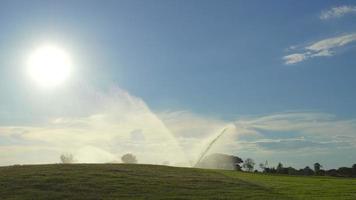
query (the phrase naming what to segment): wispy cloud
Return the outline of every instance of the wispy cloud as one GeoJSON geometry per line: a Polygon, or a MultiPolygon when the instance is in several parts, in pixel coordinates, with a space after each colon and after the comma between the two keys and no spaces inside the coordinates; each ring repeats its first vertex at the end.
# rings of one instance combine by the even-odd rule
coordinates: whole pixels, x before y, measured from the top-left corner
{"type": "Polygon", "coordinates": [[[317,113],[302,112],[298,113],[287,113],[275,114],[264,116],[252,118],[236,120],[236,126],[244,126],[255,130],[259,132],[267,131],[278,132],[287,132],[295,131],[300,133],[304,136],[315,137],[332,138],[337,135],[341,135],[346,136],[355,137],[356,131],[356,119],[344,120],[337,120],[335,116],[329,114],[321,113],[317,113]]]}
{"type": "Polygon", "coordinates": [[[300,62],[308,58],[307,57],[304,53],[294,53],[296,54],[291,54],[283,57],[284,61],[285,59],[285,64],[292,64],[300,62]]]}
{"type": "Polygon", "coordinates": [[[319,15],[320,19],[325,20],[335,18],[339,18],[345,15],[354,13],[355,15],[356,11],[356,6],[347,5],[343,5],[343,6],[332,7],[331,9],[324,11],[319,15]]]}
{"type": "Polygon", "coordinates": [[[288,65],[298,63],[308,59],[316,57],[320,57],[333,56],[337,51],[340,48],[350,44],[356,41],[356,33],[351,33],[353,34],[348,34],[329,38],[314,42],[306,46],[301,47],[303,48],[297,49],[293,48],[293,51],[298,51],[299,49],[299,52],[287,55],[283,57],[284,63],[288,65]]]}
{"type": "Polygon", "coordinates": [[[258,134],[253,137],[242,136],[239,141],[240,146],[248,146],[250,149],[254,147],[254,151],[267,151],[277,153],[285,152],[288,153],[292,153],[297,150],[300,152],[303,151],[309,152],[313,149],[313,152],[331,150],[336,152],[341,148],[356,149],[356,119],[346,120],[337,120],[334,115],[319,113],[283,113],[247,119],[243,119],[236,121],[236,126],[243,126],[251,130],[253,130],[258,134]]]}

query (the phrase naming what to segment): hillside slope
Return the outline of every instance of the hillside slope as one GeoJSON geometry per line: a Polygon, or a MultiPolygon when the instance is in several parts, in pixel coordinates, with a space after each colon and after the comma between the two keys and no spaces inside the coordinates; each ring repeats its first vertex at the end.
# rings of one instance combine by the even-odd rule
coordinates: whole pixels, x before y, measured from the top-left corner
{"type": "Polygon", "coordinates": [[[328,199],[356,199],[356,179],[349,179],[294,177],[269,176],[230,171],[197,169],[147,165],[103,164],[84,164],[58,165],[34,165],[22,166],[0,167],[0,199],[294,199],[308,199],[322,197],[328,199]],[[319,183],[330,185],[326,188],[314,186],[310,191],[310,184],[319,183]],[[279,186],[284,183],[284,187],[279,186]],[[338,187],[330,187],[334,185],[338,187]]]}

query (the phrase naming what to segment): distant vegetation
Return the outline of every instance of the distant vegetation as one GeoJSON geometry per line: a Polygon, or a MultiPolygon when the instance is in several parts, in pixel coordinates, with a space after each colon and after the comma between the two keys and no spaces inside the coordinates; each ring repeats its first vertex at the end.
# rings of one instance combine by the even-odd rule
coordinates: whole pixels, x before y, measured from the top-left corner
{"type": "Polygon", "coordinates": [[[137,162],[137,161],[136,157],[132,154],[129,153],[124,155],[121,157],[122,162],[125,163],[132,164],[136,164],[137,162]]]}
{"type": "Polygon", "coordinates": [[[248,158],[244,161],[240,158],[236,156],[223,154],[212,154],[205,157],[196,167],[204,168],[217,169],[236,170],[240,171],[243,170],[249,172],[272,174],[298,175],[309,176],[317,175],[318,176],[326,176],[349,177],[356,177],[356,164],[353,164],[352,167],[341,167],[337,169],[333,169],[325,170],[320,163],[314,163],[313,168],[307,166],[301,169],[296,169],[290,166],[285,168],[282,163],[278,163],[277,167],[270,167],[267,162],[258,164],[262,171],[255,170],[255,164],[254,159],[248,158]]]}
{"type": "Polygon", "coordinates": [[[255,164],[256,163],[252,160],[254,159],[248,158],[244,161],[244,162],[242,166],[246,171],[252,172],[254,168],[255,164]]]}
{"type": "Polygon", "coordinates": [[[71,154],[62,154],[60,157],[61,163],[65,164],[69,164],[74,162],[74,156],[71,154]]]}
{"type": "Polygon", "coordinates": [[[356,164],[353,164],[352,167],[341,167],[337,169],[332,169],[326,170],[322,169],[322,165],[319,163],[314,163],[313,168],[313,170],[311,167],[307,166],[304,168],[300,169],[296,169],[292,167],[284,167],[282,163],[278,163],[277,167],[269,167],[265,165],[261,164],[260,165],[261,168],[263,173],[279,174],[294,175],[299,175],[310,176],[314,175],[321,176],[327,176],[348,177],[356,177],[356,164]]]}

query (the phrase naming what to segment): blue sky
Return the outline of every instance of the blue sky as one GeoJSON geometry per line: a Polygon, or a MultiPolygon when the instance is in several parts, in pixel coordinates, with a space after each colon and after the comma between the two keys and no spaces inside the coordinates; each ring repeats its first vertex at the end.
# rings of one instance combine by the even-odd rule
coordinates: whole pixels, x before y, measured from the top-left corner
{"type": "MultiPolygon", "coordinates": [[[[106,101],[93,102],[89,100],[94,90],[106,99],[116,99],[112,94],[112,88],[118,88],[120,95],[127,94],[125,98],[133,98],[136,106],[142,101],[150,112],[159,118],[177,138],[187,142],[191,136],[185,133],[187,127],[194,126],[192,134],[205,139],[226,124],[249,124],[238,135],[239,148],[233,147],[224,151],[262,160],[266,159],[285,161],[295,165],[305,166],[317,158],[336,166],[351,164],[350,157],[343,160],[329,159],[330,155],[339,155],[356,150],[356,142],[351,144],[349,149],[339,149],[350,138],[342,140],[341,136],[350,137],[355,141],[356,95],[354,91],[356,70],[355,66],[356,40],[356,5],[353,1],[198,1],[8,1],[0,0],[0,123],[5,131],[14,126],[27,127],[44,126],[48,120],[66,118],[78,120],[99,113],[107,113],[101,104],[106,101]],[[61,45],[72,55],[75,65],[71,78],[65,86],[52,91],[42,91],[34,86],[23,73],[23,61],[30,50],[45,42],[50,42],[61,45]],[[283,155],[270,153],[297,146],[298,150],[319,149],[314,155],[303,157],[295,161],[283,155]],[[316,135],[310,130],[318,132],[324,127],[338,127],[335,134],[316,135]],[[283,131],[273,125],[285,126],[285,120],[289,124],[301,124],[283,131]],[[196,121],[201,126],[185,125],[184,120],[196,121]],[[333,149],[328,155],[323,149],[324,145],[331,145],[333,149]],[[264,157],[257,157],[261,151],[268,151],[264,157]],[[207,123],[217,124],[207,131],[207,123]],[[261,121],[269,124],[260,128],[261,121]],[[248,150],[253,143],[253,154],[248,150]],[[270,116],[273,120],[262,121],[270,116]],[[255,134],[240,134],[245,131],[255,134]],[[239,149],[248,143],[246,149],[239,149]],[[321,157],[317,152],[327,154],[321,157]]],[[[0,144],[3,148],[30,142],[28,136],[1,136],[0,144]]],[[[27,162],[43,162],[38,158],[27,162]]],[[[18,161],[10,160],[2,163],[9,164],[18,161]]],[[[62,146],[53,152],[61,152],[62,146]]],[[[185,149],[191,147],[190,142],[185,149]]]]}

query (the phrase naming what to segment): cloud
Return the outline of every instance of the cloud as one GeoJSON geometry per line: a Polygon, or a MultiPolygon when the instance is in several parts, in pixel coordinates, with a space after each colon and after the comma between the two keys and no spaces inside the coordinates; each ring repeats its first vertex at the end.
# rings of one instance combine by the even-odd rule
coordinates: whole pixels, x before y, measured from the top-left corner
{"type": "Polygon", "coordinates": [[[356,6],[352,6],[344,5],[343,6],[333,7],[330,9],[322,12],[319,17],[320,17],[320,19],[324,20],[336,18],[339,18],[347,14],[349,14],[356,13],[356,6]]]}
{"type": "Polygon", "coordinates": [[[283,113],[257,117],[237,120],[235,123],[237,127],[241,126],[245,126],[247,128],[252,129],[258,132],[268,131],[277,132],[285,132],[287,133],[293,131],[300,132],[303,136],[314,137],[322,137],[331,138],[337,135],[341,135],[346,136],[355,137],[356,131],[356,119],[342,120],[337,120],[335,116],[330,114],[321,113],[303,112],[293,112],[291,113],[283,113]]]}
{"type": "Polygon", "coordinates": [[[302,167],[312,163],[317,160],[330,167],[350,166],[356,158],[356,154],[352,153],[356,150],[356,119],[339,119],[333,115],[325,113],[301,112],[293,112],[289,113],[282,113],[236,119],[235,124],[236,127],[242,127],[255,133],[252,135],[239,135],[238,141],[227,141],[224,145],[228,147],[227,152],[231,152],[244,158],[250,157],[255,159],[257,163],[268,160],[270,164],[276,164],[281,161],[285,164],[291,165],[295,167],[302,167]]]}
{"type": "Polygon", "coordinates": [[[324,151],[333,148],[333,149],[338,148],[353,147],[352,144],[351,145],[349,141],[339,141],[335,140],[325,141],[323,142],[310,140],[303,138],[305,137],[301,137],[299,138],[277,139],[267,139],[254,142],[250,142],[263,150],[266,150],[274,152],[284,152],[307,151],[315,151],[316,149],[320,151],[324,151]]]}
{"type": "Polygon", "coordinates": [[[335,150],[338,148],[356,148],[356,119],[346,120],[337,120],[335,116],[329,114],[317,113],[283,113],[245,119],[236,120],[236,127],[244,126],[258,133],[255,137],[241,137],[239,141],[240,145],[248,145],[249,148],[254,147],[256,152],[259,149],[272,151],[277,153],[282,151],[291,153],[296,150],[303,150],[308,151],[312,149],[325,151],[325,149],[329,149],[335,150]]]}
{"type": "Polygon", "coordinates": [[[284,61],[285,59],[285,64],[292,64],[300,62],[306,59],[307,58],[305,54],[295,53],[296,54],[291,54],[283,57],[284,61]]]}
{"type": "Polygon", "coordinates": [[[352,34],[343,35],[335,37],[325,39],[315,42],[312,43],[299,49],[294,49],[296,48],[292,49],[296,51],[301,51],[298,53],[294,53],[283,57],[284,63],[288,65],[298,63],[311,58],[317,57],[321,57],[332,56],[342,47],[350,44],[356,41],[356,33],[352,33],[352,34]]]}
{"type": "Polygon", "coordinates": [[[304,48],[307,50],[318,53],[327,51],[331,53],[330,51],[338,47],[340,47],[348,44],[352,42],[356,41],[356,33],[352,34],[344,35],[341,36],[325,39],[314,43],[304,48]]]}

